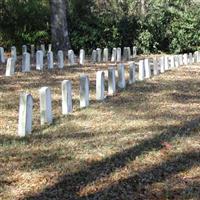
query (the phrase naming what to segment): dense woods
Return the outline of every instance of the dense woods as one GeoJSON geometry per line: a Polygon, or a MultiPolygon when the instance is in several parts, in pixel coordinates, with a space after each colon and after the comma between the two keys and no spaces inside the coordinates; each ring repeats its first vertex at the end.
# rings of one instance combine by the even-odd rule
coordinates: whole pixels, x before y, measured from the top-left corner
{"type": "MultiPolygon", "coordinates": [[[[103,0],[61,0],[57,1],[53,0],[21,0],[17,2],[13,0],[2,0],[1,5],[1,24],[0,41],[1,45],[8,48],[12,45],[20,46],[24,44],[39,44],[43,43],[47,44],[57,37],[58,43],[62,44],[63,50],[68,48],[69,43],[76,53],[81,47],[90,52],[93,48],[100,47],[106,47],[129,46],[137,45],[140,51],[145,53],[162,51],[167,52],[186,52],[195,50],[200,47],[200,10],[199,1],[185,0],[103,0]],[[66,22],[62,21],[59,28],[60,30],[64,27],[63,31],[58,32],[61,35],[69,31],[69,38],[63,37],[62,39],[56,32],[52,32],[51,25],[55,26],[57,23],[54,16],[55,12],[59,10],[59,6],[64,9],[66,13],[62,13],[61,17],[66,15],[66,22]],[[52,13],[52,4],[55,9],[52,13]],[[64,6],[58,5],[60,3],[64,6]]],[[[56,45],[55,49],[60,48],[56,45]]]]}

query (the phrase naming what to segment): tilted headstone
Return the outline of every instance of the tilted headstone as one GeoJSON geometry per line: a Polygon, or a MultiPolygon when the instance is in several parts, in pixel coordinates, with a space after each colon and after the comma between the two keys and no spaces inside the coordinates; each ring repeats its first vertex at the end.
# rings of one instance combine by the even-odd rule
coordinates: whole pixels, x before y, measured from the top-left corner
{"type": "Polygon", "coordinates": [[[144,60],[140,60],[139,63],[139,70],[138,79],[139,81],[143,81],[144,79],[145,73],[144,64],[144,60]]]}
{"type": "Polygon", "coordinates": [[[96,49],[97,53],[97,62],[100,63],[102,58],[101,59],[102,50],[99,48],[96,49]]]}
{"type": "Polygon", "coordinates": [[[59,69],[63,69],[64,65],[64,55],[62,50],[59,50],[57,56],[58,67],[59,69]]]}
{"type": "Polygon", "coordinates": [[[111,62],[116,62],[117,58],[117,50],[118,49],[114,48],[112,50],[111,62]]]}
{"type": "Polygon", "coordinates": [[[135,45],[133,48],[133,57],[134,59],[137,55],[137,47],[135,45]]]}
{"type": "Polygon", "coordinates": [[[121,48],[118,47],[117,50],[117,62],[121,62],[121,48]]]}
{"type": "Polygon", "coordinates": [[[147,79],[151,77],[151,71],[149,59],[145,59],[144,61],[145,69],[145,78],[147,78],[147,79]]]}
{"type": "Polygon", "coordinates": [[[105,97],[104,94],[105,89],[104,82],[105,77],[103,76],[105,76],[103,71],[98,71],[96,74],[96,100],[104,100],[105,97]]]}
{"type": "Polygon", "coordinates": [[[125,76],[125,68],[124,64],[120,64],[117,66],[118,72],[118,87],[121,89],[125,89],[126,85],[125,76]]]}
{"type": "Polygon", "coordinates": [[[24,45],[22,47],[22,55],[27,52],[27,47],[28,46],[24,45]]]}
{"type": "Polygon", "coordinates": [[[103,62],[108,62],[109,57],[109,53],[108,48],[104,48],[103,53],[103,62]]]}
{"type": "Polygon", "coordinates": [[[158,65],[158,61],[156,57],[154,58],[153,59],[153,75],[155,75],[155,76],[159,74],[158,65]]]}
{"type": "Polygon", "coordinates": [[[75,65],[75,58],[74,51],[73,50],[69,50],[68,53],[68,64],[71,65],[75,65]]]}
{"type": "Polygon", "coordinates": [[[42,87],[39,91],[40,97],[40,111],[41,125],[47,124],[51,124],[53,120],[52,110],[52,106],[51,93],[50,88],[46,87],[42,87]]]}
{"type": "Polygon", "coordinates": [[[31,57],[33,58],[35,55],[35,45],[31,45],[31,57]]]}
{"type": "Polygon", "coordinates": [[[129,84],[131,84],[135,83],[136,79],[136,67],[134,63],[132,61],[129,65],[129,84]]]}
{"type": "Polygon", "coordinates": [[[12,56],[11,58],[8,58],[6,68],[6,76],[10,76],[14,75],[15,71],[15,60],[12,56]]]}
{"type": "Polygon", "coordinates": [[[64,115],[68,115],[66,114],[72,113],[73,110],[72,105],[72,86],[71,81],[67,80],[64,80],[62,83],[62,114],[64,115]]]}
{"type": "Polygon", "coordinates": [[[5,63],[5,61],[4,48],[2,47],[0,47],[0,63],[5,63]]]}
{"type": "Polygon", "coordinates": [[[47,59],[48,69],[53,69],[54,66],[53,61],[53,52],[52,51],[48,51],[47,55],[47,59]]]}
{"type": "Polygon", "coordinates": [[[36,53],[36,70],[43,70],[43,63],[44,55],[42,50],[38,50],[36,53]]]}
{"type": "Polygon", "coordinates": [[[80,108],[84,108],[89,106],[89,79],[87,75],[81,75],[80,78],[80,108]]]}
{"type": "Polygon", "coordinates": [[[16,48],[17,47],[13,46],[11,48],[11,57],[13,57],[16,62],[17,60],[17,53],[16,48]]]}
{"type": "Polygon", "coordinates": [[[80,64],[80,65],[84,65],[85,63],[85,53],[84,49],[81,49],[80,52],[79,58],[80,62],[79,60],[80,64]]]}
{"type": "Polygon", "coordinates": [[[159,62],[160,60],[160,73],[164,73],[165,71],[165,61],[164,56],[161,56],[159,62]]]}
{"type": "Polygon", "coordinates": [[[114,95],[116,92],[116,81],[115,72],[115,68],[113,67],[109,67],[108,70],[108,95],[114,95]]]}
{"type": "Polygon", "coordinates": [[[97,61],[97,52],[98,51],[94,50],[92,52],[92,63],[96,63],[97,61]]]}
{"type": "Polygon", "coordinates": [[[31,65],[30,62],[30,54],[28,52],[24,52],[26,53],[23,53],[22,60],[22,72],[30,72],[31,65]]]}
{"type": "Polygon", "coordinates": [[[18,130],[18,135],[21,137],[23,137],[27,135],[27,134],[31,134],[32,130],[32,117],[33,103],[33,99],[31,95],[32,94],[23,93],[20,95],[19,112],[18,130]]]}

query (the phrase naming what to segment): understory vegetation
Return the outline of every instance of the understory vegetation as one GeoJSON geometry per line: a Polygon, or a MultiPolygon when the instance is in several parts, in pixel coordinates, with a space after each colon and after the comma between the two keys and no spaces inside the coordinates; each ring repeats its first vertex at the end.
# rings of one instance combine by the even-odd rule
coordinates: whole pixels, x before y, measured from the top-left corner
{"type": "MultiPolygon", "coordinates": [[[[200,7],[198,1],[184,0],[144,0],[144,5],[141,5],[141,0],[110,0],[106,1],[102,0],[66,0],[70,37],[71,45],[75,52],[78,52],[81,47],[90,52],[92,48],[103,47],[131,46],[136,45],[141,53],[157,52],[169,52],[174,53],[187,52],[197,50],[200,46],[200,7]]],[[[19,47],[24,44],[39,44],[43,43],[47,44],[51,42],[50,25],[50,8],[48,0],[22,0],[17,2],[12,0],[2,0],[0,25],[1,23],[0,43],[9,50],[11,45],[15,45],[19,47]]]]}

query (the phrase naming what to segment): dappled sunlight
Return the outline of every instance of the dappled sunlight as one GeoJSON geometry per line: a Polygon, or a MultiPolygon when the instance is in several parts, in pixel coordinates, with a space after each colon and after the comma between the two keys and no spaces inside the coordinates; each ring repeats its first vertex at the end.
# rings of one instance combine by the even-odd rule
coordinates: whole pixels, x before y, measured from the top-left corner
{"type": "MultiPolygon", "coordinates": [[[[1,135],[0,142],[1,164],[2,184],[4,191],[2,198],[31,199],[45,199],[54,197],[54,194],[61,198],[63,194],[68,199],[93,199],[97,197],[115,199],[117,194],[123,199],[137,199],[149,197],[162,199],[173,190],[171,186],[174,177],[179,176],[183,178],[182,173],[186,171],[200,170],[195,166],[198,162],[200,120],[199,116],[200,110],[200,102],[199,89],[200,83],[199,68],[194,65],[180,68],[132,85],[128,85],[126,90],[117,92],[115,96],[106,98],[103,102],[95,102],[95,71],[101,68],[106,71],[107,66],[96,65],[92,67],[83,67],[71,68],[60,71],[45,72],[44,74],[34,71],[29,74],[18,73],[13,78],[11,86],[8,80],[2,76],[0,88],[5,88],[0,91],[2,97],[0,101],[1,114],[0,121],[1,135]],[[18,138],[16,134],[17,130],[19,95],[24,90],[30,92],[34,97],[33,120],[33,133],[25,138],[18,138]],[[50,86],[52,91],[52,101],[54,120],[52,125],[40,126],[39,98],[38,89],[43,86],[50,86]],[[73,113],[67,116],[61,116],[61,81],[66,79],[72,80],[73,94],[73,113]],[[91,105],[86,109],[79,109],[79,75],[84,72],[89,75],[91,87],[91,105]],[[197,159],[185,166],[188,157],[197,159]],[[183,159],[183,166],[175,170],[183,159]],[[60,193],[54,193],[59,187],[60,193]],[[169,170],[165,168],[169,165],[169,170]]],[[[188,190],[189,184],[178,186],[174,185],[174,189],[179,191],[188,190]]],[[[183,197],[185,192],[179,192],[183,197]]]]}

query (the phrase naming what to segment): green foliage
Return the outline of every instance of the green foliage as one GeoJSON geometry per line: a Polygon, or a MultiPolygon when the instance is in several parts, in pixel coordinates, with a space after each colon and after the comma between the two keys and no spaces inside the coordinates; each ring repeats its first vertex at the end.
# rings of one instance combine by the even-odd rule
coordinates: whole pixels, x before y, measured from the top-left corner
{"type": "MultiPolygon", "coordinates": [[[[102,47],[109,47],[109,48],[121,46],[120,47],[137,45],[140,52],[146,53],[163,51],[168,52],[182,52],[193,51],[200,47],[200,6],[189,0],[146,0],[145,8],[146,10],[145,14],[141,14],[141,5],[139,0],[125,0],[121,1],[111,0],[106,1],[98,0],[66,0],[68,7],[68,18],[70,37],[72,48],[77,52],[82,48],[91,52],[93,48],[102,47]]],[[[10,0],[2,0],[0,25],[1,25],[0,40],[1,46],[9,47],[14,44],[17,46],[24,44],[29,44],[50,43],[50,13],[48,0],[22,0],[18,1],[10,0]]]]}
{"type": "Polygon", "coordinates": [[[23,44],[46,42],[50,39],[49,30],[49,8],[46,0],[22,0],[18,1],[8,0],[2,0],[2,5],[1,10],[2,16],[0,20],[1,27],[3,31],[1,35],[1,42],[3,46],[9,46],[13,45],[20,46],[23,44]]]}

